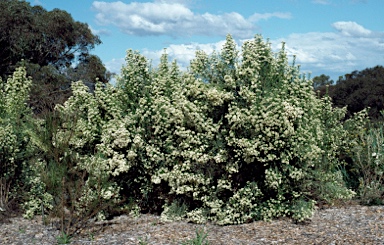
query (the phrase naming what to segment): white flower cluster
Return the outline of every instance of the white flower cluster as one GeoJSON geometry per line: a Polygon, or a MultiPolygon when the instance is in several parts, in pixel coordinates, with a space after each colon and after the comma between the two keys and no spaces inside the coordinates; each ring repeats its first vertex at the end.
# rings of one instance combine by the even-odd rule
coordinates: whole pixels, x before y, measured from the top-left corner
{"type": "Polygon", "coordinates": [[[217,212],[217,223],[222,225],[233,224],[241,224],[247,222],[256,218],[258,214],[260,208],[259,204],[260,204],[259,200],[263,195],[262,191],[259,189],[256,183],[247,182],[245,186],[237,191],[233,196],[229,198],[228,202],[217,212]]]}
{"type": "Polygon", "coordinates": [[[1,123],[0,125],[2,126],[0,129],[0,149],[2,149],[2,154],[8,158],[7,161],[9,161],[9,164],[13,164],[15,160],[16,154],[19,149],[17,147],[17,136],[18,135],[14,134],[14,130],[13,126],[9,123],[7,123],[7,120],[1,119],[1,123]]]}
{"type": "Polygon", "coordinates": [[[278,171],[271,169],[266,169],[265,172],[265,183],[269,188],[277,190],[282,183],[282,174],[278,171]]]}
{"type": "Polygon", "coordinates": [[[23,204],[23,208],[25,209],[25,213],[23,215],[24,218],[28,218],[29,219],[33,218],[36,213],[41,213],[43,209],[44,210],[47,211],[52,209],[53,197],[52,195],[46,192],[46,187],[39,177],[37,177],[33,179],[28,183],[33,187],[29,190],[30,199],[23,204]]]}
{"type": "Polygon", "coordinates": [[[29,96],[30,87],[32,83],[32,81],[26,77],[26,71],[24,67],[20,67],[14,72],[12,77],[8,78],[7,83],[6,81],[3,93],[5,101],[4,102],[4,107],[6,112],[11,119],[16,120],[12,117],[18,117],[27,110],[27,100],[29,96]]]}

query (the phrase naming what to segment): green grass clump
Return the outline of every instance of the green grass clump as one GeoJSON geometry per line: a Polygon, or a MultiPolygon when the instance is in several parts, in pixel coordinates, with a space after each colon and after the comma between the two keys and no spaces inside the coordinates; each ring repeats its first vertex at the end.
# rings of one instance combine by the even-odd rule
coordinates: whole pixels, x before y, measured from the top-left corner
{"type": "Polygon", "coordinates": [[[208,232],[206,232],[202,229],[196,229],[196,236],[193,238],[182,243],[184,245],[209,245],[208,240],[207,242],[208,232]]]}

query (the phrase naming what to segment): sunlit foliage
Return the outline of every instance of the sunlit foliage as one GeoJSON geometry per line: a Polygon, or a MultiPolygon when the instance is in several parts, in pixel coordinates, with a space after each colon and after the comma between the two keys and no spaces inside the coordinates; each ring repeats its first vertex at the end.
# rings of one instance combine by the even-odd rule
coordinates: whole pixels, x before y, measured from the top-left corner
{"type": "MultiPolygon", "coordinates": [[[[273,52],[270,44],[258,35],[244,43],[240,49],[229,34],[221,52],[208,54],[198,50],[187,72],[180,71],[176,61],[170,63],[165,50],[158,67],[152,67],[149,61],[139,53],[131,50],[127,51],[126,62],[115,87],[98,83],[93,94],[81,81],[72,84],[73,95],[62,105],[56,106],[57,120],[50,142],[51,152],[57,152],[53,162],[66,167],[66,180],[72,181],[77,195],[73,202],[73,213],[91,215],[92,209],[105,203],[120,204],[132,204],[142,211],[159,212],[164,220],[186,219],[193,222],[201,223],[212,221],[221,224],[238,224],[255,220],[287,216],[299,221],[311,218],[317,202],[331,203],[335,200],[352,198],[356,193],[346,187],[342,171],[343,163],[340,156],[350,145],[353,139],[342,120],[347,110],[332,107],[329,97],[319,98],[313,90],[313,83],[300,73],[298,66],[289,63],[283,42],[280,52],[273,52]]],[[[366,115],[362,113],[346,122],[355,132],[361,130],[366,115]]],[[[100,217],[108,214],[108,208],[102,208],[97,212],[100,217]]]]}

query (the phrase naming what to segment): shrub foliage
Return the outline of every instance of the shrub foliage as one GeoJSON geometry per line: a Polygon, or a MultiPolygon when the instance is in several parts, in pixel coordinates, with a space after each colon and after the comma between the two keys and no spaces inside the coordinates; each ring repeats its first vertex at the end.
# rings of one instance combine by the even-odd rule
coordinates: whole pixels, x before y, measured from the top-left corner
{"type": "MultiPolygon", "coordinates": [[[[122,69],[116,87],[99,83],[92,94],[80,81],[72,84],[73,95],[62,105],[56,106],[55,124],[48,138],[38,140],[35,134],[35,143],[45,156],[50,152],[57,152],[43,160],[47,166],[64,166],[64,179],[77,188],[67,188],[66,195],[72,197],[72,212],[79,216],[84,215],[92,216],[97,206],[99,216],[107,215],[113,205],[134,203],[140,211],[159,212],[165,220],[185,219],[199,223],[211,221],[221,224],[238,224],[260,219],[269,220],[276,217],[287,216],[299,221],[310,218],[317,202],[332,202],[339,199],[349,199],[356,193],[346,187],[343,172],[344,163],[340,157],[352,143],[351,128],[357,132],[361,129],[366,114],[361,113],[341,124],[347,110],[333,107],[329,97],[318,98],[313,90],[313,82],[300,74],[299,67],[294,64],[290,65],[283,44],[280,52],[274,53],[270,44],[257,35],[251,40],[245,41],[240,50],[229,34],[221,52],[210,54],[198,50],[187,72],[180,71],[176,61],[169,63],[166,52],[162,55],[160,65],[154,69],[148,60],[139,53],[131,50],[127,51],[126,64],[122,69]],[[71,195],[70,189],[76,190],[76,195],[71,195]]],[[[56,196],[52,188],[46,188],[47,193],[56,196]]],[[[54,182],[46,179],[44,183],[52,187],[54,182]]],[[[47,121],[39,124],[42,131],[47,121]]]]}

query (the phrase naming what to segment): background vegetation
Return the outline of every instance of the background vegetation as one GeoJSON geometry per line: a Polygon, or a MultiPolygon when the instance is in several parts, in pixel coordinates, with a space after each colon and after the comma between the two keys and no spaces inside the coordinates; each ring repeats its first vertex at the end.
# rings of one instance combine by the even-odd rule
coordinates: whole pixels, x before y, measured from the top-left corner
{"type": "Polygon", "coordinates": [[[347,106],[347,117],[349,117],[355,113],[369,107],[368,113],[372,121],[382,121],[382,112],[384,108],[383,94],[384,94],[384,66],[378,66],[371,68],[367,68],[361,71],[354,71],[339,78],[335,84],[328,76],[322,75],[314,78],[316,88],[323,96],[326,92],[332,99],[334,106],[341,107],[347,106]]]}
{"type": "Polygon", "coordinates": [[[110,79],[111,75],[106,69],[99,58],[89,53],[96,45],[101,44],[99,37],[93,35],[87,24],[76,21],[65,11],[58,9],[47,11],[40,6],[31,6],[28,2],[15,0],[5,0],[0,2],[0,31],[1,35],[0,40],[0,76],[4,79],[11,75],[17,67],[22,66],[26,68],[28,76],[32,77],[31,95],[29,99],[29,103],[35,114],[42,114],[46,111],[52,111],[57,103],[63,103],[70,95],[70,85],[72,81],[82,80],[89,86],[96,82],[96,78],[105,84],[110,79]]]}

